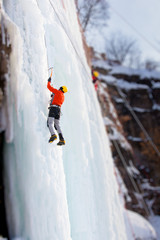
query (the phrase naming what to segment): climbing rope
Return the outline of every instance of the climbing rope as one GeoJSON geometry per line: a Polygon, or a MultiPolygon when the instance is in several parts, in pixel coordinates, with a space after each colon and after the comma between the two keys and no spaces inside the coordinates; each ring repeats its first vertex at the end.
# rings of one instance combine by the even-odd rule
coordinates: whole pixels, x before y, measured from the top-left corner
{"type": "Polygon", "coordinates": [[[120,14],[120,12],[118,12],[114,7],[113,9],[113,5],[112,7],[110,2],[110,9],[124,22],[129,26],[132,31],[133,31],[144,41],[151,47],[153,47],[151,48],[157,52],[155,53],[160,53],[160,51],[155,44],[151,41],[140,31],[131,23],[126,19],[124,15],[120,14]]]}
{"type": "Polygon", "coordinates": [[[160,157],[160,152],[150,136],[147,131],[144,127],[143,125],[136,114],[133,109],[128,102],[126,98],[122,92],[118,87],[116,84],[116,86],[117,90],[124,101],[127,107],[131,113],[133,117],[143,132],[146,137],[146,138],[149,142],[159,157],[160,157]]]}
{"type": "Polygon", "coordinates": [[[65,33],[69,40],[78,58],[85,71],[87,74],[87,75],[89,78],[90,79],[91,77],[88,72],[88,70],[87,70],[85,65],[82,60],[75,46],[74,45],[73,40],[72,42],[71,38],[68,33],[64,25],[59,16],[59,15],[56,10],[51,0],[49,0],[50,4],[58,19],[61,25],[65,32],[65,33]]]}
{"type": "MultiPolygon", "coordinates": [[[[130,174],[128,171],[127,166],[126,160],[125,159],[116,141],[112,140],[116,150],[120,158],[120,159],[122,162],[125,169],[132,184],[134,188],[137,193],[142,194],[139,190],[136,183],[134,179],[130,174]]],[[[149,215],[150,217],[150,211],[142,195],[142,204],[145,211],[148,217],[149,215]]]]}
{"type": "MultiPolygon", "coordinates": [[[[136,240],[136,236],[134,230],[129,216],[128,211],[126,208],[125,202],[124,204],[124,208],[126,212],[126,216],[128,220],[129,225],[131,230],[131,233],[134,240],[136,240]]],[[[120,195],[123,197],[123,191],[121,190],[121,186],[118,180],[117,174],[116,171],[116,167],[114,167],[114,175],[115,175],[119,190],[120,195]]]]}

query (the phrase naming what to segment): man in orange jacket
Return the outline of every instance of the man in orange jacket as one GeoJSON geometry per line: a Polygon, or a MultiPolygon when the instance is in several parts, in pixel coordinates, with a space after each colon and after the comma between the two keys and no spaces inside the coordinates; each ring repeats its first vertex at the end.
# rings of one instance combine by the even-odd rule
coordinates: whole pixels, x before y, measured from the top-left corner
{"type": "Polygon", "coordinates": [[[66,86],[63,86],[59,88],[59,90],[56,89],[51,86],[51,76],[48,80],[47,88],[52,92],[51,97],[50,105],[49,110],[48,118],[47,121],[47,125],[50,131],[51,135],[50,140],[49,138],[49,143],[50,143],[57,139],[57,135],[55,133],[52,125],[54,121],[54,126],[58,133],[59,137],[59,143],[58,141],[57,145],[65,145],[65,141],[63,137],[61,129],[59,123],[60,118],[61,106],[63,103],[65,98],[64,95],[68,90],[66,86]]]}

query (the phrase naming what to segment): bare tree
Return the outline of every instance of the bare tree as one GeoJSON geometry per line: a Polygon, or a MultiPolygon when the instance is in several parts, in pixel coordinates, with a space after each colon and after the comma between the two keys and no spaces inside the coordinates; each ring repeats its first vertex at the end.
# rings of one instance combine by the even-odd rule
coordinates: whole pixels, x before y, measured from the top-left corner
{"type": "Polygon", "coordinates": [[[107,40],[106,41],[106,54],[108,59],[113,60],[119,62],[119,64],[124,65],[131,67],[135,67],[139,66],[140,62],[140,51],[138,47],[137,46],[136,41],[122,34],[122,33],[117,32],[113,34],[112,34],[110,38],[107,40]]]}
{"type": "Polygon", "coordinates": [[[146,59],[148,60],[145,60],[144,64],[143,64],[145,69],[149,70],[150,71],[157,70],[160,66],[158,63],[158,62],[155,61],[150,59],[146,59]]]}
{"type": "Polygon", "coordinates": [[[109,16],[108,11],[109,6],[106,0],[76,0],[77,10],[79,15],[80,21],[82,25],[83,30],[86,31],[89,27],[89,26],[93,27],[98,27],[107,25],[107,20],[109,16]]]}

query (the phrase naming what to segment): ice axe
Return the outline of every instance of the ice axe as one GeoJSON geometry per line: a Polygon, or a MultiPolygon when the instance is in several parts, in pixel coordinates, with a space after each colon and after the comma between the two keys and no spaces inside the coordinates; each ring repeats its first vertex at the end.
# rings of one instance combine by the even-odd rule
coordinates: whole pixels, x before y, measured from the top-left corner
{"type": "Polygon", "coordinates": [[[50,77],[52,77],[53,69],[53,67],[52,67],[48,69],[48,72],[51,68],[51,72],[50,77]]]}

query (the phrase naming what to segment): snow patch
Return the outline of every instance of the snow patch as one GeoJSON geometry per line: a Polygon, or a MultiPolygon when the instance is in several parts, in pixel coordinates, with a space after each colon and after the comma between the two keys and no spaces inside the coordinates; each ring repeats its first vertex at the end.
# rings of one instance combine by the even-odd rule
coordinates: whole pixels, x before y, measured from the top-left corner
{"type": "Polygon", "coordinates": [[[154,104],[152,108],[153,110],[157,110],[160,111],[160,105],[158,104],[154,104]]]}
{"type": "Polygon", "coordinates": [[[160,79],[160,72],[156,71],[150,71],[146,69],[134,69],[122,66],[114,66],[112,70],[110,72],[111,75],[116,74],[122,74],[130,76],[140,76],[140,79],[152,79],[150,78],[156,79],[160,79]]]}
{"type": "Polygon", "coordinates": [[[128,239],[136,239],[151,240],[155,240],[157,239],[157,235],[154,228],[153,227],[145,218],[138,214],[134,212],[127,210],[126,209],[125,218],[126,224],[128,227],[127,226],[128,234],[128,239]]]}

